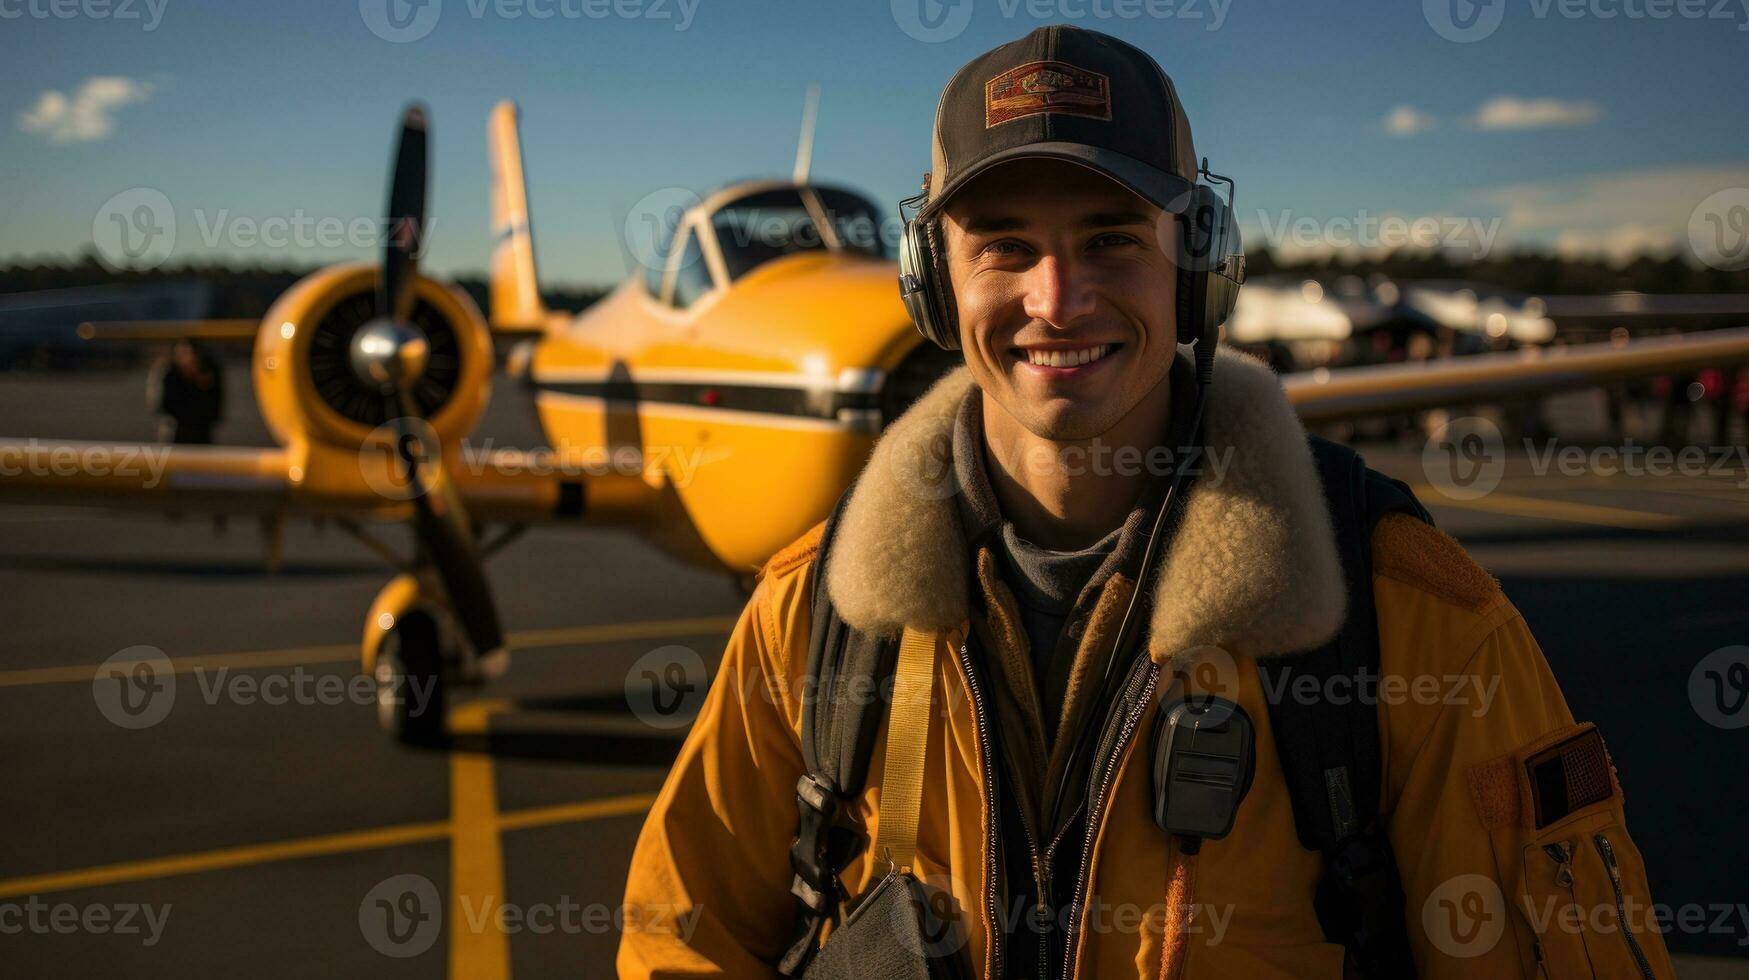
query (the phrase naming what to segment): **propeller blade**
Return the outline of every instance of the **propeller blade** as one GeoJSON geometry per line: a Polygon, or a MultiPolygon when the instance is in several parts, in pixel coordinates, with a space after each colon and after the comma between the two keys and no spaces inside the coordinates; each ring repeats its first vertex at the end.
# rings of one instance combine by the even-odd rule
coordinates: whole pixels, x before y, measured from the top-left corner
{"type": "Polygon", "coordinates": [[[417,102],[405,110],[395,152],[385,215],[391,227],[385,241],[377,295],[377,322],[363,327],[353,340],[353,369],[380,388],[389,416],[395,420],[396,454],[408,486],[413,489],[414,530],[423,557],[433,565],[451,606],[476,655],[483,658],[504,649],[504,638],[473,530],[459,495],[448,480],[439,445],[414,427],[424,425],[411,390],[423,371],[427,352],[423,334],[410,323],[426,216],[428,180],[427,113],[417,102]]]}
{"type": "Polygon", "coordinates": [[[439,445],[424,445],[414,427],[417,416],[411,410],[411,398],[403,392],[391,397],[391,410],[396,412],[397,451],[408,485],[413,488],[414,528],[419,545],[437,572],[453,610],[476,654],[483,658],[504,648],[504,637],[471,522],[444,469],[439,445]]]}
{"type": "Polygon", "coordinates": [[[397,143],[385,217],[389,224],[378,282],[377,314],[404,324],[411,314],[426,216],[428,169],[427,115],[423,106],[414,103],[405,110],[397,143]]]}

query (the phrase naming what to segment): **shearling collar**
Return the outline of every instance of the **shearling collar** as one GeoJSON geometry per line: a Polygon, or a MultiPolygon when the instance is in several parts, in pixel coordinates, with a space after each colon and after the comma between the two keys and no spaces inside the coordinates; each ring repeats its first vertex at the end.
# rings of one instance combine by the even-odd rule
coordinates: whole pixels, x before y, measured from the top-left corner
{"type": "MultiPolygon", "coordinates": [[[[1215,645],[1261,657],[1307,650],[1332,638],[1343,621],[1346,595],[1333,532],[1304,431],[1271,370],[1248,355],[1221,349],[1203,423],[1211,463],[1192,487],[1181,521],[1157,575],[1149,632],[1149,653],[1162,665],[1198,645],[1215,645]]],[[[961,526],[951,449],[953,421],[964,398],[979,396],[963,366],[938,382],[881,436],[842,514],[825,567],[826,587],[841,618],[855,629],[894,636],[906,626],[933,631],[961,627],[969,617],[970,554],[961,526]]]]}

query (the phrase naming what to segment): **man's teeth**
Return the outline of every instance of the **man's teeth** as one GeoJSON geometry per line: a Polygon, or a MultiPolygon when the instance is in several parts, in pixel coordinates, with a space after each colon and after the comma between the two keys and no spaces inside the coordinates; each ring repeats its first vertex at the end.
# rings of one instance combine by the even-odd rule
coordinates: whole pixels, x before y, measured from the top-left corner
{"type": "Polygon", "coordinates": [[[1106,344],[1098,346],[1075,350],[1055,350],[1051,351],[1027,349],[1024,352],[1029,363],[1034,365],[1056,367],[1074,367],[1084,365],[1103,358],[1111,351],[1114,345],[1106,344]]]}

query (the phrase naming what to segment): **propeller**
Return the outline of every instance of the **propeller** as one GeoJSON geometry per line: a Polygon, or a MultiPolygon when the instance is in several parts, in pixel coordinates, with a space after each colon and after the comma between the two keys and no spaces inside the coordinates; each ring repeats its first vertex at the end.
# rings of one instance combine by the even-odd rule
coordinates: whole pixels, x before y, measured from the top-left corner
{"type": "Polygon", "coordinates": [[[423,107],[414,103],[403,114],[388,194],[388,228],[377,285],[375,318],[356,332],[350,351],[352,367],[359,377],[380,392],[395,430],[395,454],[412,495],[415,534],[421,558],[433,566],[463,630],[479,658],[488,657],[504,649],[504,638],[471,523],[443,465],[441,445],[419,415],[411,390],[424,371],[430,350],[423,332],[411,322],[426,213],[428,162],[427,116],[423,107]]]}

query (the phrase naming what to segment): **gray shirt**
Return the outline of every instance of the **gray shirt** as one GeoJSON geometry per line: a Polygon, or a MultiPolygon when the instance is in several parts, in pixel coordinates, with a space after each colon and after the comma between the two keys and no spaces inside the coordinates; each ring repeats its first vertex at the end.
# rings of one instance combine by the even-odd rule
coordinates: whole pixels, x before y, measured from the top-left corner
{"type": "Polygon", "coordinates": [[[1015,593],[1023,626],[1027,635],[1034,677],[1041,680],[1050,676],[1052,657],[1065,622],[1083,588],[1106,558],[1115,549],[1122,526],[1116,526],[1100,540],[1084,549],[1073,551],[1056,551],[1041,547],[1019,536],[1012,522],[1005,521],[994,541],[1005,562],[1005,578],[1015,593]]]}

